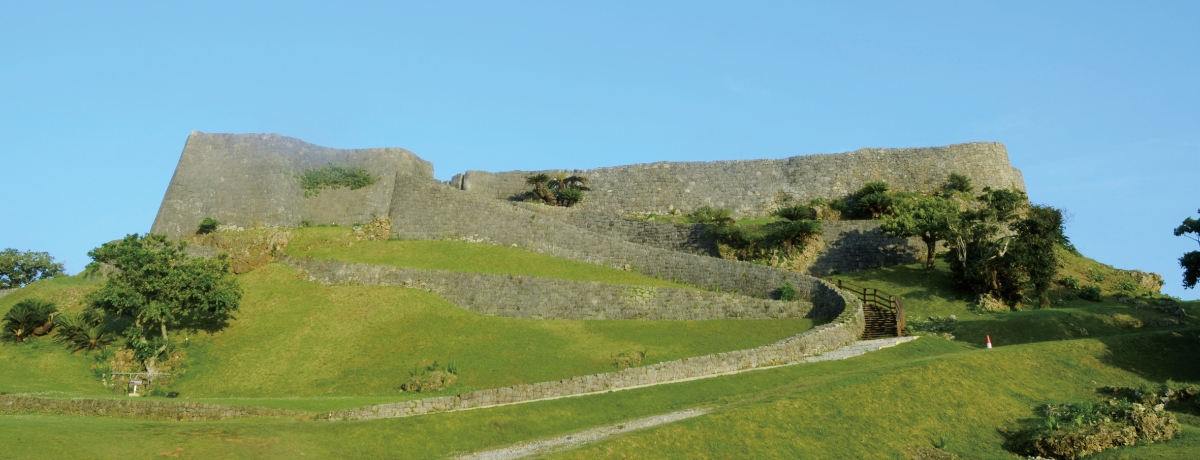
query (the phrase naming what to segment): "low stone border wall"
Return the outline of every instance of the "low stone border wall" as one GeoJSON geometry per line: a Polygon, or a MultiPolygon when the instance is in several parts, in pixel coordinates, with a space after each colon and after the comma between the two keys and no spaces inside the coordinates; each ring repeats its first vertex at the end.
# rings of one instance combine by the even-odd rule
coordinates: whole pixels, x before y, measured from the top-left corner
{"type": "Polygon", "coordinates": [[[11,293],[16,291],[17,288],[12,288],[10,289],[0,289],[0,297],[3,297],[11,293]]]}
{"type": "Polygon", "coordinates": [[[616,372],[572,377],[568,379],[469,392],[460,395],[431,398],[335,411],[317,417],[322,419],[339,420],[357,420],[413,416],[438,412],[480,408],[634,388],[642,386],[708,377],[760,367],[792,363],[812,355],[835,349],[855,341],[862,335],[864,321],[861,302],[848,294],[838,294],[844,302],[843,313],[832,322],[775,343],[755,348],[708,355],[626,369],[616,372]]]}
{"type": "Polygon", "coordinates": [[[163,420],[196,421],[224,420],[234,418],[251,417],[310,416],[312,413],[280,409],[220,405],[190,402],[147,401],[132,399],[57,399],[7,395],[2,395],[0,399],[0,412],[36,412],[91,416],[108,416],[163,420]]]}
{"type": "Polygon", "coordinates": [[[306,258],[300,259],[282,255],[277,259],[308,274],[309,281],[332,285],[352,284],[398,286],[435,291],[454,305],[485,315],[519,318],[554,319],[668,320],[742,319],[792,318],[806,316],[812,309],[812,303],[805,301],[784,302],[738,295],[673,288],[633,286],[523,276],[426,270],[306,258]]]}

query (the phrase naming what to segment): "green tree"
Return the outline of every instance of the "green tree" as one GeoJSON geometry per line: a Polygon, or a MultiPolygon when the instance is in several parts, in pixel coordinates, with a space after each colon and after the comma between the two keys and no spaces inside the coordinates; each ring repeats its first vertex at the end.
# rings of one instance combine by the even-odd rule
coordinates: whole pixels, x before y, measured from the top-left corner
{"type": "Polygon", "coordinates": [[[880,227],[883,232],[902,238],[918,237],[925,243],[927,251],[926,267],[931,270],[935,264],[936,245],[940,241],[944,241],[951,236],[951,223],[958,219],[959,210],[957,205],[951,201],[941,197],[931,196],[910,196],[895,202],[893,206],[893,215],[886,218],[880,227]]]}
{"type": "Polygon", "coordinates": [[[1028,282],[1032,285],[1038,308],[1046,308],[1050,307],[1049,291],[1053,284],[1058,269],[1059,259],[1055,250],[1064,239],[1064,221],[1062,211],[1049,206],[1035,205],[1029,207],[1024,218],[1013,224],[1012,228],[1016,233],[1016,242],[1013,253],[1016,261],[1028,282]]]}
{"type": "Polygon", "coordinates": [[[1011,227],[1020,217],[1019,212],[1027,206],[1027,197],[1023,191],[985,188],[976,199],[982,206],[978,209],[961,212],[958,218],[950,221],[947,241],[952,279],[961,290],[977,294],[988,294],[1010,303],[1020,301],[1023,283],[1022,275],[1015,257],[1008,252],[1017,235],[1011,227]]]}
{"type": "Polygon", "coordinates": [[[86,270],[90,273],[99,273],[105,264],[113,269],[102,287],[88,295],[87,300],[92,307],[129,321],[123,332],[128,344],[145,365],[147,372],[154,373],[156,359],[168,350],[170,329],[198,329],[215,330],[224,326],[238,306],[243,293],[236,279],[230,272],[230,263],[223,254],[215,258],[195,258],[185,253],[186,243],[167,239],[164,235],[149,234],[144,236],[132,234],[119,241],[107,243],[88,253],[93,260],[86,270]]]}
{"type": "Polygon", "coordinates": [[[62,275],[64,271],[63,264],[56,262],[48,253],[28,251],[24,252],[10,248],[0,251],[0,289],[19,288],[40,279],[62,275]]]}
{"type": "Polygon", "coordinates": [[[210,217],[205,217],[199,225],[197,229],[196,234],[200,235],[207,234],[214,232],[220,226],[220,222],[210,217]]]}
{"type": "Polygon", "coordinates": [[[526,184],[533,188],[526,192],[527,196],[547,204],[553,204],[554,200],[554,195],[549,186],[551,178],[548,174],[541,173],[531,175],[526,178],[526,184]]]}
{"type": "MultiPolygon", "coordinates": [[[[1197,283],[1200,282],[1200,251],[1191,251],[1183,255],[1179,260],[1180,265],[1184,270],[1184,277],[1183,286],[1186,288],[1194,288],[1197,283]]],[[[1200,243],[1200,221],[1189,217],[1185,219],[1181,225],[1174,230],[1174,236],[1184,236],[1200,243]]],[[[1200,209],[1196,212],[1200,213],[1200,209]]]]}

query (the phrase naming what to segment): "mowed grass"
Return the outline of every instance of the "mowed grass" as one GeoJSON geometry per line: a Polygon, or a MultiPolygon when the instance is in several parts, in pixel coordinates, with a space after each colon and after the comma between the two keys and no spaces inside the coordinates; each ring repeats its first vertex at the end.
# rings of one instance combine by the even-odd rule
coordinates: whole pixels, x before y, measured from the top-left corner
{"type": "MultiPolygon", "coordinates": [[[[0,342],[0,391],[14,393],[30,393],[51,395],[59,393],[74,394],[99,394],[105,391],[99,380],[90,369],[94,360],[84,355],[70,353],[48,335],[31,339],[22,344],[0,342]]],[[[81,302],[85,295],[99,286],[99,282],[89,281],[80,276],[72,276],[41,280],[0,298],[0,316],[4,315],[17,303],[23,300],[35,298],[53,301],[62,311],[77,312],[82,308],[81,302]]]]}
{"type": "MultiPolygon", "coordinates": [[[[645,364],[758,346],[803,332],[813,326],[812,320],[616,321],[527,320],[484,316],[456,307],[432,292],[396,287],[358,286],[327,286],[305,281],[299,272],[281,264],[271,264],[238,277],[246,293],[236,317],[225,329],[215,333],[179,333],[176,340],[186,338],[186,371],[167,389],[180,392],[182,398],[209,402],[323,410],[567,378],[572,376],[614,371],[616,354],[646,352],[645,364]],[[454,362],[459,372],[456,384],[444,392],[402,393],[397,388],[411,377],[410,371],[436,363],[444,366],[454,362]]],[[[0,392],[54,391],[69,395],[88,395],[104,391],[88,369],[93,360],[42,337],[29,345],[0,344],[0,356],[7,357],[0,381],[0,392]]],[[[73,290],[79,282],[71,279],[42,282],[20,295],[55,297],[55,286],[73,290]]]]}
{"type": "MultiPolygon", "coordinates": [[[[940,317],[955,315],[959,325],[956,340],[979,347],[984,346],[989,335],[995,346],[1000,346],[1040,341],[1098,337],[1148,330],[1173,330],[1179,327],[1167,324],[1180,318],[1151,308],[1135,308],[1133,303],[1123,303],[1111,295],[1105,295],[1100,303],[1078,299],[1064,300],[1048,309],[1033,309],[1028,305],[1021,305],[1022,310],[1000,313],[979,313],[971,311],[972,299],[956,290],[951,281],[948,268],[944,261],[939,260],[935,269],[927,271],[922,263],[868,270],[830,277],[834,280],[839,279],[861,286],[874,288],[902,298],[908,322],[921,321],[931,316],[940,317]]],[[[1083,257],[1064,253],[1066,273],[1087,272],[1091,267],[1115,273],[1112,268],[1083,257]]],[[[1061,287],[1054,292],[1053,297],[1064,297],[1061,287]]],[[[1190,311],[1196,307],[1188,304],[1181,304],[1190,311]]],[[[1108,282],[1114,284],[1115,276],[1110,275],[1108,282]]]]}
{"type": "Polygon", "coordinates": [[[342,227],[310,227],[295,229],[286,253],[294,257],[310,257],[320,259],[334,259],[351,262],[408,267],[421,269],[500,274],[512,274],[581,281],[591,281],[614,284],[668,287],[692,289],[692,287],[641,275],[637,273],[597,265],[557,258],[517,248],[459,241],[357,241],[350,229],[342,227]]]}
{"type": "MultiPolygon", "coordinates": [[[[1035,406],[1050,402],[1099,401],[1093,389],[1106,385],[1154,385],[1168,378],[1178,381],[1198,381],[1200,369],[1194,350],[1200,346],[1200,330],[1193,328],[1179,331],[1129,334],[1099,339],[1041,342],[980,351],[933,337],[847,360],[809,364],[612,393],[485,409],[397,419],[351,422],[307,422],[274,418],[188,423],[32,414],[0,415],[0,443],[12,457],[79,456],[90,458],[123,458],[147,455],[237,458],[327,457],[350,458],[433,458],[503,446],[693,407],[713,407],[713,414],[598,442],[556,456],[582,458],[905,458],[905,452],[946,439],[947,450],[964,458],[1014,458],[1003,446],[1003,431],[1033,417],[1035,406]],[[1145,374],[1140,367],[1157,369],[1145,374]]],[[[1176,440],[1114,451],[1113,458],[1196,458],[1200,453],[1200,419],[1180,414],[1185,430],[1176,440]]]]}

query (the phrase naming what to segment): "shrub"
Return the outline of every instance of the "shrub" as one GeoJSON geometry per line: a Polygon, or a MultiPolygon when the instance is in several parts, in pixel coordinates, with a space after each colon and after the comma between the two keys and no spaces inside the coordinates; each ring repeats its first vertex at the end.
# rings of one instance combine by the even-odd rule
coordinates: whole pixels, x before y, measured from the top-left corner
{"type": "Polygon", "coordinates": [[[731,211],[727,209],[715,209],[709,206],[703,206],[695,209],[692,213],[687,215],[687,221],[691,223],[700,224],[731,225],[735,223],[735,220],[731,218],[731,211]]]}
{"type": "Polygon", "coordinates": [[[786,283],[779,288],[778,293],[779,300],[784,301],[792,301],[796,300],[798,296],[798,292],[794,285],[790,283],[786,283]]]}
{"type": "Polygon", "coordinates": [[[1160,403],[1144,404],[1123,398],[1112,398],[1100,404],[1082,403],[1044,405],[1039,411],[1042,418],[1028,422],[1026,428],[1011,434],[1009,441],[1011,447],[1018,452],[1032,456],[1073,459],[1110,449],[1134,444],[1140,441],[1153,442],[1173,438],[1181,429],[1176,417],[1165,410],[1165,405],[1160,403]]]}
{"type": "Polygon", "coordinates": [[[969,193],[973,191],[973,187],[970,178],[964,175],[955,173],[951,173],[946,184],[943,186],[945,190],[949,191],[965,193],[969,193]]]}
{"type": "Polygon", "coordinates": [[[56,330],[56,339],[74,350],[93,350],[98,349],[113,342],[115,337],[111,330],[111,326],[103,313],[95,310],[90,309],[78,314],[62,314],[55,318],[56,330]]]}
{"type": "Polygon", "coordinates": [[[853,195],[855,207],[859,212],[872,218],[877,218],[886,214],[890,214],[891,208],[893,204],[893,198],[887,193],[890,186],[885,182],[878,181],[867,183],[853,195]]]}
{"type": "Polygon", "coordinates": [[[0,322],[0,331],[2,331],[2,340],[21,343],[32,337],[44,335],[50,332],[53,327],[53,318],[57,313],[57,309],[54,303],[38,299],[26,299],[17,303],[8,311],[0,322]]]}
{"type": "Polygon", "coordinates": [[[1081,292],[1079,293],[1079,297],[1085,300],[1096,302],[1101,301],[1102,292],[1100,287],[1096,286],[1087,286],[1082,288],[1081,292]]]}
{"type": "Polygon", "coordinates": [[[1088,280],[1095,283],[1100,283],[1105,282],[1107,278],[1100,270],[1096,268],[1089,269],[1088,280]]]}
{"type": "Polygon", "coordinates": [[[781,208],[772,213],[775,216],[783,218],[790,221],[807,220],[816,219],[816,212],[811,206],[798,205],[781,208]]]}
{"type": "Polygon", "coordinates": [[[220,222],[210,217],[206,217],[199,225],[196,232],[197,235],[208,234],[214,232],[220,224],[220,222]]]}
{"type": "Polygon", "coordinates": [[[1124,279],[1117,283],[1116,289],[1123,291],[1130,292],[1135,292],[1141,289],[1141,286],[1137,283],[1130,279],[1124,279]]]}
{"type": "Polygon", "coordinates": [[[433,391],[440,391],[451,385],[456,381],[458,369],[454,363],[450,363],[446,368],[442,368],[435,360],[432,365],[423,368],[417,367],[409,372],[410,376],[409,380],[399,386],[399,391],[414,391],[418,392],[433,391]]]}
{"type": "Polygon", "coordinates": [[[1062,278],[1057,281],[1058,284],[1063,287],[1070,290],[1079,290],[1081,287],[1079,280],[1071,276],[1067,276],[1062,278]]]}
{"type": "Polygon", "coordinates": [[[301,175],[297,177],[306,197],[317,195],[323,189],[328,189],[344,187],[354,190],[369,186],[376,182],[377,178],[364,168],[360,167],[346,167],[330,164],[324,167],[308,169],[301,175]]]}

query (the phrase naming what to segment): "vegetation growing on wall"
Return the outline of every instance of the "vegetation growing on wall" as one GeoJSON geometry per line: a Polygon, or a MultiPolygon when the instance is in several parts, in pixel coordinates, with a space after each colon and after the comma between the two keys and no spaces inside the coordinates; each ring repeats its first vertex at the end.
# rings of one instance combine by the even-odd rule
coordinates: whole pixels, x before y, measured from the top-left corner
{"type": "Polygon", "coordinates": [[[330,164],[323,167],[309,169],[297,177],[306,197],[318,195],[322,189],[332,189],[344,187],[355,190],[375,184],[378,178],[362,167],[347,167],[330,164]]]}
{"type": "Polygon", "coordinates": [[[548,205],[570,207],[584,199],[584,192],[591,190],[586,186],[588,178],[560,172],[553,176],[542,173],[531,175],[526,178],[526,184],[532,188],[524,193],[525,200],[540,202],[548,205]]]}

